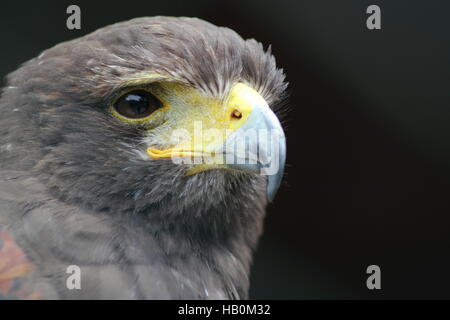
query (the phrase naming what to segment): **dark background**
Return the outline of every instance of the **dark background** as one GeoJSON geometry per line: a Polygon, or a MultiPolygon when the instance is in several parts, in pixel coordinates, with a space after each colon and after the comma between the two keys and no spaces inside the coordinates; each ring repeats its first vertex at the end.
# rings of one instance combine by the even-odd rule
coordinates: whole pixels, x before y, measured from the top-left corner
{"type": "Polygon", "coordinates": [[[265,232],[255,257],[251,283],[251,298],[301,299],[322,298],[450,298],[450,199],[450,132],[449,128],[450,43],[449,39],[450,5],[449,1],[411,1],[401,0],[381,1],[351,0],[248,1],[125,1],[88,1],[45,1],[0,3],[0,73],[2,77],[45,49],[65,40],[73,39],[106,25],[136,17],[157,15],[194,16],[232,28],[246,38],[255,38],[267,45],[271,44],[279,65],[285,69],[290,86],[290,111],[284,120],[288,141],[288,164],[285,182],[269,209],[265,232]],[[80,5],[82,13],[82,29],[77,31],[66,30],[66,7],[71,4],[80,5]],[[366,267],[372,264],[380,265],[382,274],[382,290],[369,291],[366,287],[366,267]],[[371,31],[366,28],[366,9],[371,3],[381,6],[382,30],[371,31]]]}

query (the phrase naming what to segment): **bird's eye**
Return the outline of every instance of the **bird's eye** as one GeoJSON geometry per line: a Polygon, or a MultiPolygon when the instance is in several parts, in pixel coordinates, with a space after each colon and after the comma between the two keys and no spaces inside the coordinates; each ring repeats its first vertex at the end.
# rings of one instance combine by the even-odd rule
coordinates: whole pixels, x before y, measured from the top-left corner
{"type": "Polygon", "coordinates": [[[134,119],[139,119],[144,118],[148,116],[158,109],[164,105],[157,98],[150,93],[144,90],[134,90],[123,95],[115,102],[114,107],[115,111],[124,117],[134,119]]]}

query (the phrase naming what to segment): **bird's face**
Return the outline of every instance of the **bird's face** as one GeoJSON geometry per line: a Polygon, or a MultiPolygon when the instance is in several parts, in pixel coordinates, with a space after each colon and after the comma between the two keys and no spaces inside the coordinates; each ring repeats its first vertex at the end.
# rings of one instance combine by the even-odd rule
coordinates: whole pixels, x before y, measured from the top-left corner
{"type": "Polygon", "coordinates": [[[201,92],[197,89],[174,80],[170,82],[166,77],[159,75],[152,75],[149,81],[145,76],[138,81],[135,76],[132,81],[132,89],[129,88],[112,101],[109,111],[119,120],[132,126],[137,125],[142,129],[142,146],[136,150],[141,153],[143,159],[150,161],[158,159],[169,160],[183,171],[186,180],[192,175],[209,170],[235,170],[256,174],[267,174],[267,197],[272,199],[279,185],[283,172],[285,157],[285,140],[283,131],[277,118],[261,95],[249,86],[241,82],[233,83],[225,97],[221,99],[201,92]],[[165,81],[154,81],[158,78],[165,81]]]}
{"type": "MultiPolygon", "coordinates": [[[[182,19],[175,24],[169,17],[155,22],[149,18],[115,25],[87,36],[84,44],[82,39],[55,47],[24,67],[29,69],[30,77],[21,88],[33,102],[23,108],[30,108],[34,114],[28,121],[41,146],[41,157],[34,168],[53,191],[68,201],[83,203],[100,210],[139,211],[164,207],[167,212],[190,210],[207,213],[212,209],[226,208],[231,209],[262,207],[274,196],[283,174],[285,155],[285,140],[283,130],[277,117],[271,109],[278,102],[286,86],[282,72],[276,68],[273,57],[254,41],[245,41],[228,29],[219,28],[198,20],[182,19]],[[45,85],[37,83],[45,77],[45,85]]],[[[13,74],[17,81],[24,80],[13,74]]]]}

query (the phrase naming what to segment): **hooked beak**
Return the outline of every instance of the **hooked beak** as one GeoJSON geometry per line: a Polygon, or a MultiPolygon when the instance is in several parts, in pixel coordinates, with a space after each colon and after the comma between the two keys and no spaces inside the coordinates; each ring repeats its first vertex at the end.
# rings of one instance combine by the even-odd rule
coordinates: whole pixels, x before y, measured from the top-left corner
{"type": "Polygon", "coordinates": [[[240,128],[229,136],[225,143],[225,148],[223,151],[226,156],[225,164],[229,167],[235,169],[256,173],[267,177],[267,181],[266,194],[269,201],[273,201],[274,198],[283,178],[286,155],[286,141],[284,133],[280,123],[277,117],[267,104],[254,106],[247,120],[240,128]]]}

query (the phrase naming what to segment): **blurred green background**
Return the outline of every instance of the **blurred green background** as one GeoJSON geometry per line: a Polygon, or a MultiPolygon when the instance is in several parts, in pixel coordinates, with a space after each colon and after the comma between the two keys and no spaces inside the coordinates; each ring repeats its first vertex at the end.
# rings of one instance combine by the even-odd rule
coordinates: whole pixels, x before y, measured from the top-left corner
{"type": "Polygon", "coordinates": [[[448,249],[450,242],[450,120],[450,44],[449,39],[450,1],[385,1],[348,0],[248,1],[64,1],[2,2],[0,16],[1,53],[0,76],[4,77],[24,62],[57,43],[84,35],[106,25],[136,17],[157,15],[194,16],[232,28],[246,38],[254,38],[267,45],[271,44],[279,66],[285,69],[290,86],[290,111],[283,120],[288,138],[288,163],[285,181],[274,203],[270,205],[264,234],[255,257],[251,281],[251,298],[295,299],[340,298],[450,298],[450,254],[448,249]],[[369,291],[366,287],[366,267],[372,264],[380,265],[382,274],[382,291],[369,291]],[[78,31],[66,30],[66,7],[71,4],[80,5],[82,13],[82,28],[78,31]],[[366,9],[371,3],[381,6],[382,30],[371,31],[366,28],[366,9]]]}

